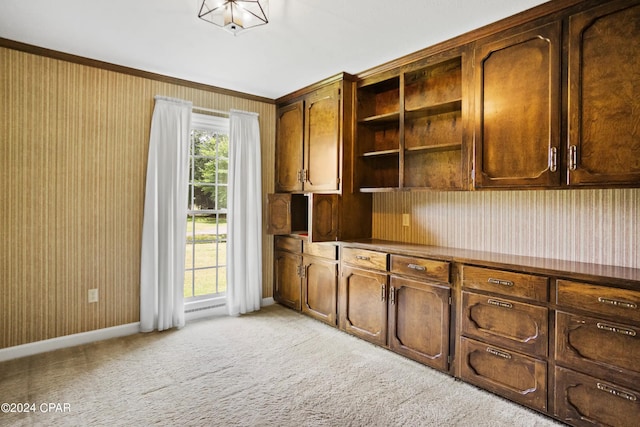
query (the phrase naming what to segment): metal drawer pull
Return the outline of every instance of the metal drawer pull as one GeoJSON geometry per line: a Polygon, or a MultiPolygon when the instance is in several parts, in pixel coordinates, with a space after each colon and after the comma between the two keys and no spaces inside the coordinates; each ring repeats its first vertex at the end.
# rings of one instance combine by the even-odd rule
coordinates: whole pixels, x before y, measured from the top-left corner
{"type": "Polygon", "coordinates": [[[503,352],[494,348],[488,347],[487,347],[486,351],[491,354],[505,359],[511,359],[512,357],[509,353],[503,352]]]}
{"type": "Polygon", "coordinates": [[[505,302],[493,299],[489,299],[487,302],[488,304],[496,306],[503,308],[507,308],[509,309],[513,308],[513,305],[510,303],[505,302]]]}
{"type": "Polygon", "coordinates": [[[408,264],[407,268],[412,269],[418,271],[426,271],[426,267],[424,266],[419,265],[415,264],[408,264]]]}
{"type": "Polygon", "coordinates": [[[633,402],[637,401],[637,398],[634,394],[620,390],[618,390],[605,384],[597,383],[597,388],[602,391],[609,393],[613,395],[633,402]]]}
{"type": "Polygon", "coordinates": [[[360,260],[369,261],[371,258],[367,256],[357,255],[356,254],[356,259],[360,260]]]}
{"type": "Polygon", "coordinates": [[[598,301],[601,303],[611,305],[618,307],[632,309],[637,309],[637,304],[632,302],[616,300],[611,299],[602,297],[598,297],[598,301]]]}
{"type": "Polygon", "coordinates": [[[393,306],[395,303],[395,294],[396,290],[395,287],[392,286],[390,289],[390,297],[391,301],[390,301],[393,306]]]}
{"type": "Polygon", "coordinates": [[[488,282],[492,284],[496,284],[506,286],[510,286],[508,287],[514,286],[514,282],[510,281],[497,279],[491,278],[490,279],[489,277],[488,282]]]}
{"type": "Polygon", "coordinates": [[[381,301],[385,301],[386,297],[386,284],[381,284],[381,301]]]}
{"type": "Polygon", "coordinates": [[[636,336],[636,331],[631,329],[620,328],[615,326],[613,326],[598,322],[597,325],[598,329],[621,334],[634,337],[636,336]]]}

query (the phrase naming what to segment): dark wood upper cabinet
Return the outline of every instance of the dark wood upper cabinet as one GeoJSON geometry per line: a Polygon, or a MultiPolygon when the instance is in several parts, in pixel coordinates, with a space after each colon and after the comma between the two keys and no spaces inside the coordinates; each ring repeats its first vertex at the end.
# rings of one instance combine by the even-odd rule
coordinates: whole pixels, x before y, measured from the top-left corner
{"type": "Polygon", "coordinates": [[[303,157],[304,113],[303,101],[297,101],[279,108],[277,113],[276,136],[276,149],[275,182],[276,191],[281,192],[294,192],[302,190],[301,169],[302,171],[303,157]]]}
{"type": "Polygon", "coordinates": [[[276,192],[299,192],[336,191],[340,190],[341,176],[341,147],[341,82],[338,81],[318,89],[295,101],[279,106],[277,114],[276,151],[276,179],[275,186],[276,192]]]}
{"type": "Polygon", "coordinates": [[[339,86],[334,84],[311,95],[305,102],[305,129],[303,183],[304,190],[312,192],[323,191],[336,191],[340,189],[341,170],[340,165],[340,151],[341,147],[340,128],[340,99],[339,86]]]}
{"type": "Polygon", "coordinates": [[[494,41],[479,44],[475,49],[476,89],[475,126],[476,130],[475,169],[475,184],[476,188],[495,187],[548,187],[560,185],[560,175],[558,167],[560,142],[561,26],[559,21],[535,29],[494,41]]]}
{"type": "Polygon", "coordinates": [[[614,1],[572,16],[569,20],[569,64],[568,68],[569,86],[569,138],[567,150],[567,184],[574,186],[601,184],[640,185],[640,27],[640,3],[626,1],[614,1]]]}

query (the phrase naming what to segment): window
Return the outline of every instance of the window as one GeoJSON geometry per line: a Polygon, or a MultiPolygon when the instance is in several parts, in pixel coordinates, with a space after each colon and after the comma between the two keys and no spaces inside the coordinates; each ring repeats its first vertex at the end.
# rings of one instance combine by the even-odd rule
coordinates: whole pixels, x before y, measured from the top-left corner
{"type": "Polygon", "coordinates": [[[189,182],[184,291],[185,302],[191,302],[225,295],[227,280],[226,258],[227,240],[227,190],[229,139],[229,119],[194,113],[192,115],[189,182]]]}

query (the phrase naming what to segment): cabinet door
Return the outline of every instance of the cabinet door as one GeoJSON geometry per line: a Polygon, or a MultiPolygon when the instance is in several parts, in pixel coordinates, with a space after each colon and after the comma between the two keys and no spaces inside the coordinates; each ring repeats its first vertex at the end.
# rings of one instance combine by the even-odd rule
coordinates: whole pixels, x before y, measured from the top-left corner
{"type": "Polygon", "coordinates": [[[338,194],[309,194],[309,208],[310,212],[309,225],[309,241],[314,242],[324,242],[337,240],[339,235],[339,224],[340,198],[338,194]]]}
{"type": "Polygon", "coordinates": [[[450,291],[449,287],[392,276],[390,284],[389,311],[389,346],[392,350],[425,364],[444,371],[448,370],[449,340],[449,299],[450,291]]]}
{"type": "Polygon", "coordinates": [[[340,166],[340,104],[339,85],[335,84],[325,89],[320,90],[308,98],[305,105],[305,139],[304,162],[305,176],[304,191],[334,191],[339,190],[340,166]]]}
{"type": "Polygon", "coordinates": [[[640,109],[638,105],[640,93],[640,18],[640,6],[639,2],[616,1],[570,17],[569,27],[569,148],[568,183],[572,185],[609,184],[640,185],[640,109]]]}
{"type": "Polygon", "coordinates": [[[291,253],[279,251],[275,253],[274,290],[274,299],[280,303],[296,310],[301,310],[301,278],[299,273],[301,264],[301,256],[291,253]]]}
{"type": "Polygon", "coordinates": [[[379,345],[386,345],[387,329],[387,273],[380,273],[347,267],[343,267],[342,276],[340,283],[339,296],[340,305],[339,314],[340,328],[349,333],[379,345]]]}
{"type": "Polygon", "coordinates": [[[560,177],[557,164],[560,134],[561,25],[557,22],[491,43],[480,45],[475,51],[476,73],[476,132],[475,187],[547,187],[559,185],[560,177]]]}
{"type": "Polygon", "coordinates": [[[625,427],[636,426],[640,417],[640,391],[637,386],[632,389],[620,386],[607,380],[603,380],[556,366],[555,373],[555,415],[561,420],[574,426],[604,426],[625,427]]]}
{"type": "Polygon", "coordinates": [[[302,186],[301,174],[303,165],[303,149],[304,121],[303,101],[299,101],[289,105],[279,108],[277,114],[275,158],[275,188],[277,192],[285,192],[302,191],[302,186]]]}
{"type": "Polygon", "coordinates": [[[335,326],[337,317],[337,291],[338,287],[337,266],[336,262],[305,256],[303,259],[303,295],[302,312],[331,325],[335,326]]]}
{"type": "Polygon", "coordinates": [[[308,199],[304,194],[272,193],[267,195],[268,199],[267,210],[267,234],[278,235],[306,233],[308,229],[308,199]]]}

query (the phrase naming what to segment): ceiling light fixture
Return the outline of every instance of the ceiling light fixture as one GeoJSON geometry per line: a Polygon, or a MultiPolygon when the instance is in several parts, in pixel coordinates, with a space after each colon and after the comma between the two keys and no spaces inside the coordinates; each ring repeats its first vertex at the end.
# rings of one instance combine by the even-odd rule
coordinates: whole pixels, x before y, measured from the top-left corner
{"type": "Polygon", "coordinates": [[[203,0],[198,17],[223,28],[235,35],[241,31],[268,23],[268,0],[256,0],[252,1],[246,0],[203,0]]]}

